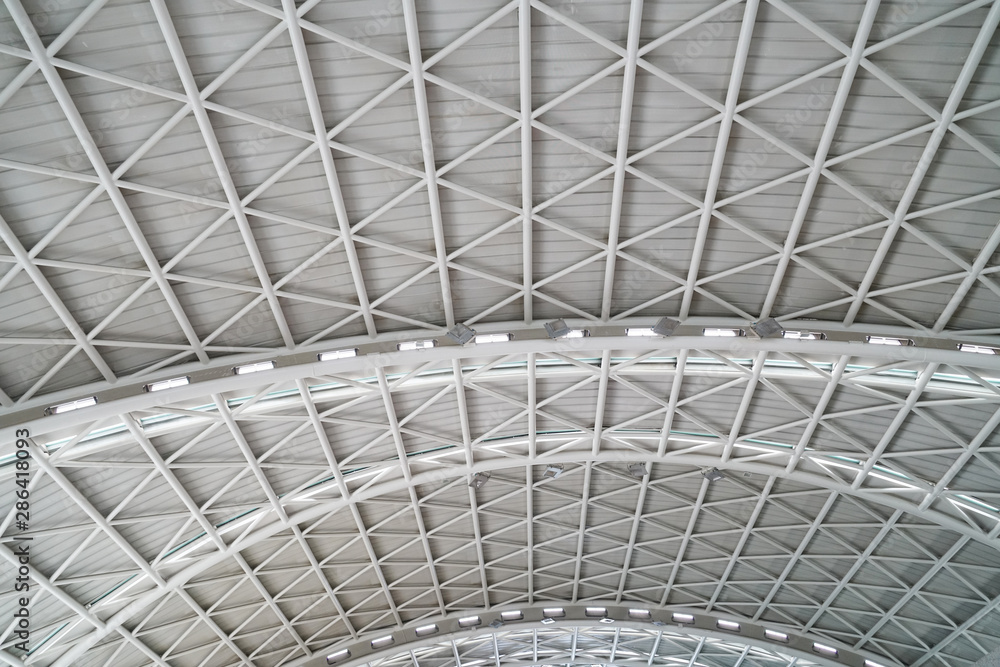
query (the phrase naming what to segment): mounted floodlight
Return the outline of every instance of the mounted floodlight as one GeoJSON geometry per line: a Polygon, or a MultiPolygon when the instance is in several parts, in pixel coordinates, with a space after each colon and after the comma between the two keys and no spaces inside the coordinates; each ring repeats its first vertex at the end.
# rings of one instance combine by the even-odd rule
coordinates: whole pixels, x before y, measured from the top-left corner
{"type": "Polygon", "coordinates": [[[667,337],[672,336],[677,327],[681,324],[680,321],[669,317],[663,317],[656,322],[652,327],[652,331],[659,336],[667,337]]]}
{"type": "Polygon", "coordinates": [[[752,323],[750,326],[755,333],[762,338],[780,337],[783,330],[781,325],[775,318],[769,318],[752,323]]]}
{"type": "Polygon", "coordinates": [[[189,376],[184,376],[166,380],[154,382],[145,385],[143,389],[147,392],[155,392],[187,385],[191,382],[189,376]]]}
{"type": "Polygon", "coordinates": [[[406,341],[398,344],[396,348],[400,351],[410,351],[424,349],[430,349],[435,347],[438,341],[431,339],[425,339],[427,340],[410,341],[406,341]]]}
{"type": "Polygon", "coordinates": [[[476,335],[475,331],[462,323],[458,323],[445,334],[453,340],[461,345],[464,345],[471,341],[476,335]]]}
{"type": "Polygon", "coordinates": [[[570,334],[572,330],[562,318],[545,323],[544,325],[547,335],[551,338],[555,339],[564,337],[570,334]]]}
{"type": "Polygon", "coordinates": [[[479,616],[470,616],[466,617],[460,618],[458,622],[460,627],[466,628],[479,626],[481,624],[481,620],[479,616]]]}
{"type": "Polygon", "coordinates": [[[523,612],[519,610],[501,611],[501,618],[506,621],[510,621],[521,620],[524,618],[523,612]]]}
{"type": "Polygon", "coordinates": [[[710,482],[713,482],[721,480],[725,478],[725,475],[717,468],[712,468],[702,471],[702,476],[710,482]]]}
{"type": "Polygon", "coordinates": [[[864,665],[864,667],[885,667],[885,666],[881,664],[871,660],[866,659],[864,665]]]}
{"type": "Polygon", "coordinates": [[[585,612],[586,617],[605,617],[607,614],[607,609],[604,607],[586,607],[585,612]]]}
{"type": "Polygon", "coordinates": [[[350,657],[351,653],[349,649],[343,649],[327,656],[327,664],[334,664],[342,661],[350,657]]]}
{"type": "Polygon", "coordinates": [[[415,632],[416,636],[420,637],[429,635],[438,632],[438,626],[435,624],[431,624],[415,628],[415,632]]]}
{"type": "Polygon", "coordinates": [[[629,609],[628,614],[630,618],[640,620],[651,620],[651,614],[650,610],[644,609],[629,609]]]}
{"type": "Polygon", "coordinates": [[[553,608],[543,608],[543,616],[547,618],[558,618],[566,616],[565,609],[561,607],[557,607],[553,608]]]}
{"type": "Polygon", "coordinates": [[[640,479],[646,476],[648,472],[644,463],[630,463],[627,467],[629,474],[635,478],[640,479]]]}
{"type": "Polygon", "coordinates": [[[382,637],[371,640],[370,644],[371,648],[375,649],[394,644],[394,638],[392,635],[388,635],[382,637]]]}
{"type": "Polygon", "coordinates": [[[238,375],[244,375],[274,369],[277,364],[273,361],[267,361],[261,362],[234,367],[234,373],[238,375]]]}
{"type": "Polygon", "coordinates": [[[626,328],[625,330],[626,336],[631,337],[654,337],[658,335],[651,328],[626,328]]]}
{"type": "Polygon", "coordinates": [[[788,643],[788,635],[785,633],[770,629],[765,629],[765,637],[770,640],[784,643],[788,643]]]}
{"type": "Polygon", "coordinates": [[[546,466],[546,468],[543,474],[543,478],[553,479],[557,478],[561,475],[564,470],[564,466],[561,464],[551,464],[546,466]]]}
{"type": "Polygon", "coordinates": [[[356,357],[358,352],[357,348],[347,348],[338,350],[320,353],[318,355],[318,360],[322,362],[343,359],[356,357]]]}
{"type": "Polygon", "coordinates": [[[690,624],[694,623],[694,616],[690,614],[676,612],[672,614],[672,620],[676,623],[686,624],[690,624]]]}
{"type": "Polygon", "coordinates": [[[498,629],[504,625],[504,622],[500,619],[494,619],[489,625],[490,627],[494,629],[498,629]]]}
{"type": "Polygon", "coordinates": [[[51,415],[59,414],[76,410],[92,406],[97,404],[97,397],[89,397],[49,407],[45,411],[46,414],[51,415]]]}
{"type": "Polygon", "coordinates": [[[556,622],[554,618],[546,617],[541,620],[541,623],[546,624],[552,624],[556,622]]]}
{"type": "Polygon", "coordinates": [[[590,336],[589,330],[583,329],[573,329],[565,335],[565,338],[584,338],[590,336]]]}
{"type": "Polygon", "coordinates": [[[721,629],[733,632],[740,632],[741,628],[740,623],[732,621],[719,619],[717,622],[717,627],[721,629]]]}
{"type": "Polygon", "coordinates": [[[477,334],[474,340],[477,345],[481,344],[485,344],[505,342],[512,340],[512,334],[508,333],[490,333],[486,334],[477,334]]]}
{"type": "Polygon", "coordinates": [[[490,479],[491,475],[489,472],[476,472],[473,476],[469,486],[477,490],[483,487],[487,482],[490,479]]]}

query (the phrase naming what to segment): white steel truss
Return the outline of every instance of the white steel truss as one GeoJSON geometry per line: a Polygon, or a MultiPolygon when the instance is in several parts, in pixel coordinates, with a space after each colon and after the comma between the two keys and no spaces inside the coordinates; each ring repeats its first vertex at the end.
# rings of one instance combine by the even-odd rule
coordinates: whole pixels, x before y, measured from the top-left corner
{"type": "MultiPolygon", "coordinates": [[[[769,624],[890,665],[969,665],[997,647],[998,607],[1000,365],[996,250],[1000,245],[1000,74],[996,38],[1000,1],[789,3],[779,0],[593,3],[520,0],[486,3],[388,2],[5,0],[0,17],[0,402],[2,433],[29,426],[35,460],[32,577],[33,651],[14,650],[13,625],[0,617],[0,660],[13,665],[284,665],[316,660],[338,642],[367,642],[392,630],[511,605],[634,603],[769,624]],[[511,342],[458,348],[443,334],[457,324],[515,336],[511,342]],[[755,339],[748,324],[769,317],[826,340],[755,339]],[[664,316],[684,320],[675,340],[621,337],[664,316]],[[591,338],[548,341],[540,323],[559,317],[591,338]],[[41,409],[90,396],[98,406],[43,418],[41,409]],[[192,384],[153,395],[143,384],[184,376],[192,384]],[[271,360],[277,370],[233,377],[234,365],[271,360]],[[316,352],[359,349],[359,358],[316,364],[316,352]],[[396,352],[397,341],[436,340],[436,349],[396,352]],[[751,331],[720,344],[708,328],[751,331]],[[867,336],[900,342],[880,350],[867,336]]],[[[537,627],[414,647],[380,661],[390,664],[573,664],[804,665],[803,659],[692,633],[630,628],[537,627]]],[[[5,562],[18,529],[10,494],[1,503],[5,562]]],[[[10,481],[13,436],[0,444],[0,479],[10,481]]]]}

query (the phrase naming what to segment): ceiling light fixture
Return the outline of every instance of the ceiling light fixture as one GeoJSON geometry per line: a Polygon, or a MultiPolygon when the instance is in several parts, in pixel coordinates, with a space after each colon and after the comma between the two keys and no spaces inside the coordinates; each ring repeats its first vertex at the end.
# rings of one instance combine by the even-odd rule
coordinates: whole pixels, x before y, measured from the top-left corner
{"type": "Polygon", "coordinates": [[[799,331],[782,331],[782,338],[793,340],[825,340],[827,335],[821,332],[799,331]]]}
{"type": "Polygon", "coordinates": [[[544,325],[548,337],[555,339],[565,337],[570,334],[572,330],[563,319],[559,319],[547,322],[544,325]]]}
{"type": "Polygon", "coordinates": [[[276,365],[274,361],[267,361],[263,362],[253,363],[235,367],[234,370],[235,374],[242,375],[254,373],[274,369],[276,365]]]}
{"type": "Polygon", "coordinates": [[[557,478],[561,475],[564,470],[564,466],[561,464],[551,464],[546,466],[546,468],[543,474],[543,478],[553,479],[557,478]]]}
{"type": "Polygon", "coordinates": [[[775,318],[769,318],[752,323],[750,327],[757,335],[763,338],[780,337],[783,331],[781,324],[775,318]]]}
{"type": "Polygon", "coordinates": [[[489,472],[478,472],[473,475],[469,486],[477,490],[482,488],[487,482],[490,479],[491,475],[489,472]]]}
{"type": "Polygon", "coordinates": [[[662,317],[652,326],[652,331],[659,336],[668,337],[672,336],[677,327],[681,324],[680,321],[669,317],[662,317]]]}
{"type": "Polygon", "coordinates": [[[348,358],[352,358],[357,356],[358,350],[355,348],[350,348],[346,349],[342,349],[328,352],[318,353],[318,360],[322,362],[348,358]]]}
{"type": "Polygon", "coordinates": [[[59,414],[76,410],[83,408],[92,406],[97,404],[97,397],[89,397],[53,406],[46,409],[46,414],[52,415],[59,414]]]}
{"type": "Polygon", "coordinates": [[[402,342],[397,345],[397,349],[400,351],[410,351],[424,349],[430,349],[435,347],[438,341],[431,339],[425,339],[427,340],[409,341],[402,342]]]}
{"type": "Polygon", "coordinates": [[[703,331],[703,335],[707,337],[739,337],[744,336],[745,332],[741,329],[723,328],[705,328],[703,331]]]}
{"type": "Polygon", "coordinates": [[[870,344],[893,346],[901,346],[905,347],[914,345],[913,341],[909,339],[877,336],[866,336],[866,342],[870,344]]]}
{"type": "Polygon", "coordinates": [[[709,469],[703,470],[701,474],[704,478],[710,482],[713,482],[721,480],[725,478],[725,476],[718,468],[714,467],[709,469]]]}
{"type": "Polygon", "coordinates": [[[155,392],[187,385],[190,383],[190,378],[186,376],[179,377],[150,383],[144,386],[144,391],[149,392],[155,392]]]}
{"type": "Polygon", "coordinates": [[[333,664],[339,662],[346,659],[350,657],[351,653],[349,649],[343,649],[327,656],[327,664],[333,664]]]}
{"type": "Polygon", "coordinates": [[[475,337],[475,342],[477,345],[503,342],[508,342],[513,339],[511,333],[489,333],[487,334],[477,334],[475,337]]]}
{"type": "Polygon", "coordinates": [[[986,346],[961,343],[957,345],[958,351],[982,354],[997,354],[998,350],[997,348],[986,346]]]}
{"type": "Polygon", "coordinates": [[[447,336],[459,344],[464,345],[471,341],[476,335],[476,331],[473,329],[462,323],[458,323],[446,333],[447,336]]]}

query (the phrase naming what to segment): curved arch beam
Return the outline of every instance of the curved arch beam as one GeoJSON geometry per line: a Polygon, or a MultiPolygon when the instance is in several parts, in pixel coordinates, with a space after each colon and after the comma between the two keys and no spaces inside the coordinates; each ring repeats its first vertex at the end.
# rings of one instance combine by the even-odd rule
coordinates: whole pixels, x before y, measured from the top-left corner
{"type": "MultiPolygon", "coordinates": [[[[288,667],[355,667],[432,645],[461,638],[495,635],[512,630],[539,630],[554,628],[610,627],[679,634],[694,637],[702,637],[758,647],[832,667],[844,665],[865,667],[865,661],[874,658],[848,646],[793,633],[740,619],[726,618],[696,610],[659,609],[645,605],[625,606],[609,606],[598,603],[569,605],[556,602],[549,602],[483,611],[470,611],[468,615],[450,615],[446,617],[425,619],[388,634],[378,634],[380,640],[391,636],[392,642],[373,647],[370,635],[364,641],[339,643],[315,652],[313,657],[294,660],[288,667]],[[505,619],[502,614],[512,611],[521,612],[522,618],[514,620],[505,619]],[[553,617],[545,612],[546,607],[562,609],[563,616],[553,617]],[[836,656],[817,651],[816,644],[837,650],[836,656]],[[477,624],[462,626],[459,618],[478,618],[477,624]],[[736,629],[725,630],[719,622],[737,622],[736,629]],[[437,627],[432,633],[417,635],[417,628],[437,627]],[[346,656],[338,660],[327,660],[329,656],[346,651],[346,656]],[[648,618],[636,617],[632,610],[648,612],[648,618]],[[603,613],[587,612],[601,608],[603,613]]],[[[609,663],[606,658],[575,659],[567,661],[590,665],[597,661],[622,667],[638,664],[646,667],[656,664],[655,655],[643,662],[615,659],[609,663]]],[[[530,667],[543,663],[531,661],[503,661],[504,667],[530,667]]],[[[563,656],[543,664],[568,664],[563,656]]]]}
{"type": "MultiPolygon", "coordinates": [[[[657,456],[634,453],[602,451],[595,455],[562,454],[541,458],[513,457],[472,465],[463,464],[438,471],[418,473],[407,480],[400,476],[392,480],[369,485],[347,497],[320,501],[296,512],[287,512],[287,523],[267,509],[257,521],[257,527],[243,534],[225,548],[198,557],[192,565],[175,573],[164,586],[143,594],[107,620],[105,626],[91,632],[55,663],[53,667],[69,667],[76,658],[120,626],[166,595],[178,590],[194,577],[240,552],[292,526],[319,519],[327,514],[367,500],[407,491],[413,487],[471,475],[480,471],[521,468],[534,464],[561,463],[565,464],[613,462],[620,465],[630,462],[665,463],[702,468],[720,464],[720,457],[695,454],[657,456]]],[[[735,460],[726,464],[730,470],[787,478],[805,484],[833,491],[908,512],[937,523],[943,527],[1000,550],[1000,538],[995,530],[988,533],[931,509],[921,509],[917,503],[883,493],[874,493],[864,489],[854,489],[847,483],[798,469],[788,475],[783,466],[735,460]]]]}
{"type": "MultiPolygon", "coordinates": [[[[68,428],[126,412],[159,406],[167,400],[181,400],[235,390],[264,381],[278,383],[333,373],[370,372],[386,366],[442,362],[485,356],[615,350],[641,355],[656,352],[672,353],[692,349],[725,354],[751,355],[758,352],[863,357],[877,361],[945,364],[1000,373],[1000,355],[963,353],[956,348],[962,341],[944,336],[929,338],[919,331],[898,327],[883,327],[860,331],[825,322],[809,321],[781,323],[791,329],[823,333],[825,340],[761,339],[750,336],[731,338],[702,335],[706,327],[749,329],[747,322],[732,319],[694,320],[681,326],[671,338],[630,337],[623,334],[628,327],[650,327],[649,321],[627,323],[623,326],[596,326],[588,322],[570,323],[591,333],[585,338],[550,340],[541,328],[525,328],[523,324],[490,325],[489,331],[511,333],[513,340],[503,343],[490,343],[488,349],[477,345],[461,346],[445,336],[433,336],[424,331],[391,334],[372,339],[350,338],[331,341],[292,353],[273,351],[261,355],[228,357],[213,365],[190,364],[155,373],[130,383],[98,383],[35,398],[12,409],[0,410],[0,439],[12,440],[16,428],[29,428],[35,435],[68,428]],[[86,409],[46,416],[45,408],[89,396],[97,397],[97,405],[86,409]],[[155,393],[144,392],[146,383],[185,375],[191,380],[189,385],[155,393]],[[275,361],[275,369],[249,376],[234,375],[234,366],[259,361],[275,361]],[[913,346],[864,345],[869,335],[890,336],[915,341],[913,346]],[[318,353],[334,349],[357,349],[356,357],[322,362],[318,361],[318,353]],[[396,347],[402,341],[434,339],[435,348],[400,352],[396,347]]],[[[964,342],[982,345],[986,342],[978,339],[964,342]]]]}

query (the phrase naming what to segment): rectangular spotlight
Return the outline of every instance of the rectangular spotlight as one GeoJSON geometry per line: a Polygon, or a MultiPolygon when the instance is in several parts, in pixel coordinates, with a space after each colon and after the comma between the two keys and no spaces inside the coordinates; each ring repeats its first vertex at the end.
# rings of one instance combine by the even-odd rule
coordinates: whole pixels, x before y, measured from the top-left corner
{"type": "Polygon", "coordinates": [[[562,318],[544,323],[544,327],[548,336],[553,339],[567,336],[572,330],[562,318]]]}
{"type": "Polygon", "coordinates": [[[672,336],[677,327],[680,325],[680,321],[669,317],[663,317],[653,325],[652,330],[656,335],[667,337],[672,336]]]}
{"type": "Polygon", "coordinates": [[[425,340],[409,341],[402,342],[397,345],[397,349],[400,351],[409,351],[434,348],[437,344],[436,340],[430,339],[425,340]]]}
{"type": "Polygon", "coordinates": [[[438,626],[435,624],[431,624],[429,625],[421,626],[416,628],[415,631],[416,636],[420,637],[425,636],[436,633],[438,630],[438,626]]]}
{"type": "Polygon", "coordinates": [[[881,664],[871,660],[866,659],[864,665],[864,667],[885,667],[885,666],[881,664]]]}
{"type": "Polygon", "coordinates": [[[546,468],[543,474],[543,478],[553,479],[557,478],[562,474],[564,470],[564,466],[561,464],[551,464],[546,466],[546,468]]]}
{"type": "Polygon", "coordinates": [[[635,478],[640,479],[646,476],[648,472],[644,463],[630,463],[627,467],[629,474],[635,478]]]}
{"type": "Polygon", "coordinates": [[[564,608],[559,607],[557,608],[543,608],[543,616],[547,618],[560,618],[565,616],[565,612],[564,608]]]}
{"type": "Polygon", "coordinates": [[[727,620],[717,620],[717,627],[724,630],[735,632],[740,632],[741,626],[739,623],[727,620]]]}
{"type": "Polygon", "coordinates": [[[144,390],[147,392],[155,392],[187,385],[190,383],[190,378],[186,376],[179,377],[150,383],[144,386],[144,390]]]}
{"type": "Polygon", "coordinates": [[[520,620],[524,618],[523,612],[519,610],[501,611],[501,618],[505,621],[511,621],[520,620]]]}
{"type": "Polygon", "coordinates": [[[474,474],[470,482],[469,486],[475,489],[479,489],[483,487],[492,475],[488,472],[479,472],[474,474]]]}
{"type": "Polygon", "coordinates": [[[479,334],[475,336],[475,345],[505,342],[512,340],[512,335],[508,333],[489,333],[487,334],[479,334]]]}
{"type": "Polygon", "coordinates": [[[453,340],[461,345],[465,345],[476,336],[476,331],[473,329],[462,323],[458,323],[448,331],[446,335],[453,340]]]}
{"type": "Polygon", "coordinates": [[[756,334],[762,338],[777,337],[781,336],[783,330],[781,325],[775,318],[768,318],[751,324],[751,328],[756,334]]]}
{"type": "Polygon", "coordinates": [[[253,363],[235,367],[234,370],[235,374],[240,375],[249,374],[274,369],[276,365],[274,361],[267,361],[263,362],[253,363]]]}
{"type": "Polygon", "coordinates": [[[386,646],[392,645],[394,643],[394,639],[392,635],[389,635],[371,640],[370,644],[372,649],[380,648],[386,646]]]}
{"type": "Polygon", "coordinates": [[[606,616],[608,610],[604,607],[586,607],[585,613],[587,617],[598,617],[598,618],[606,616]]]}
{"type": "Polygon", "coordinates": [[[710,482],[718,481],[725,478],[725,475],[717,468],[713,468],[702,471],[702,476],[710,482]]]}
{"type": "Polygon", "coordinates": [[[470,616],[468,617],[460,618],[458,622],[460,627],[466,628],[479,626],[482,622],[479,616],[470,616]]]}
{"type": "Polygon", "coordinates": [[[787,643],[788,639],[788,635],[785,633],[777,631],[770,629],[765,629],[765,637],[770,640],[785,643],[787,643]]]}
{"type": "Polygon", "coordinates": [[[651,620],[651,612],[646,609],[629,609],[628,613],[630,618],[640,620],[651,620]]]}
{"type": "Polygon", "coordinates": [[[577,338],[582,338],[589,337],[590,333],[589,330],[583,329],[572,329],[563,337],[572,339],[577,338]]]}
{"type": "Polygon", "coordinates": [[[694,623],[694,616],[690,614],[682,613],[678,612],[674,612],[671,617],[673,622],[677,623],[686,624],[690,624],[694,623]]]}
{"type": "Polygon", "coordinates": [[[347,349],[343,349],[320,353],[318,355],[318,360],[322,362],[356,357],[358,352],[357,348],[349,348],[347,349]]]}
{"type": "Polygon", "coordinates": [[[52,415],[64,413],[92,406],[97,404],[97,397],[90,397],[52,406],[46,409],[45,413],[52,415]]]}
{"type": "Polygon", "coordinates": [[[625,328],[626,336],[633,337],[656,337],[658,334],[655,333],[652,328],[625,328]]]}

